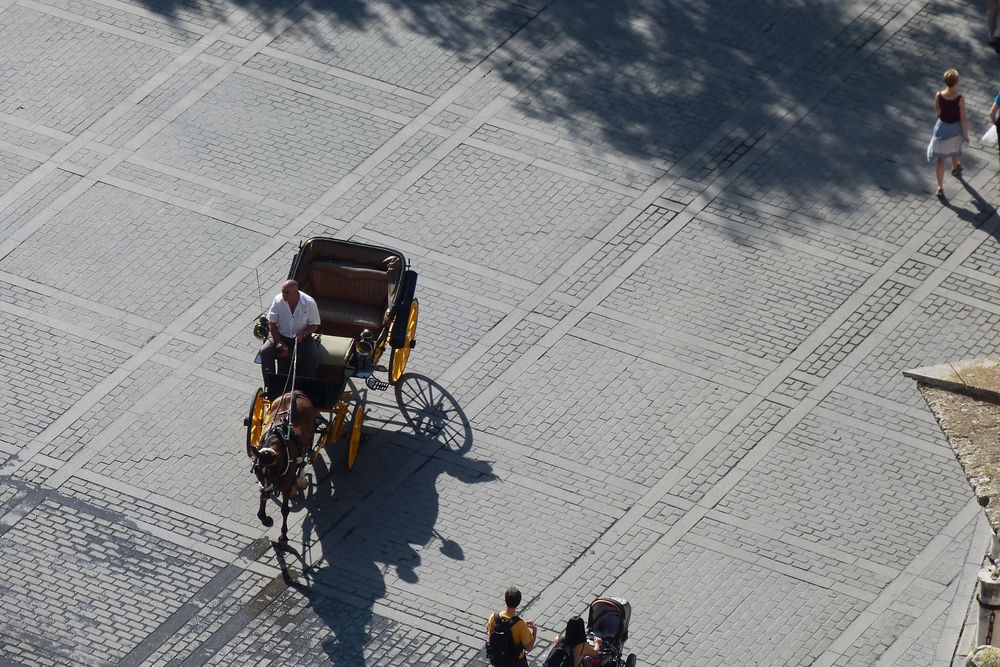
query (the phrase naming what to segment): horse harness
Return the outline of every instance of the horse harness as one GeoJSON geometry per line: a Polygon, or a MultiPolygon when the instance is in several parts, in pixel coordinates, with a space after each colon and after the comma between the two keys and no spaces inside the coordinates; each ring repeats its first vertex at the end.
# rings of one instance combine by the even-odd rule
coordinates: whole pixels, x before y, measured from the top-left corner
{"type": "Polygon", "coordinates": [[[264,442],[268,441],[272,435],[276,437],[281,441],[285,451],[285,466],[281,472],[272,477],[275,481],[288,473],[291,467],[292,459],[289,449],[289,444],[295,444],[300,454],[299,459],[299,467],[301,467],[301,454],[303,448],[298,436],[292,428],[288,410],[279,412],[275,415],[276,419],[262,436],[260,442],[254,452],[252,459],[252,470],[257,478],[262,491],[276,492],[268,475],[278,464],[277,453],[273,449],[260,446],[264,442]],[[274,460],[270,463],[262,463],[260,459],[260,453],[266,449],[274,453],[274,460]]]}

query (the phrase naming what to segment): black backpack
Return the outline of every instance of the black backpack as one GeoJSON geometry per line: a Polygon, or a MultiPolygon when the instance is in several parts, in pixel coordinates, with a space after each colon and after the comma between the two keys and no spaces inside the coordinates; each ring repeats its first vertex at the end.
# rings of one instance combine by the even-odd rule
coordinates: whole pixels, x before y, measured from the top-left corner
{"type": "Polygon", "coordinates": [[[512,631],[515,624],[521,620],[517,615],[510,619],[504,619],[498,614],[493,614],[493,627],[487,642],[486,650],[490,663],[494,667],[515,667],[519,654],[523,648],[515,642],[512,631]]]}
{"type": "Polygon", "coordinates": [[[568,647],[563,643],[559,643],[554,646],[547,657],[544,667],[573,667],[573,662],[572,653],[568,647]]]}

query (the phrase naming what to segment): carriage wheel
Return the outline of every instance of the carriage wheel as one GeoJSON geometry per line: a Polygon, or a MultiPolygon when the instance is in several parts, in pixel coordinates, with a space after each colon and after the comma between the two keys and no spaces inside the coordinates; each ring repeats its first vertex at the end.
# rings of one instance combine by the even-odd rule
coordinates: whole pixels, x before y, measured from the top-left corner
{"type": "Polygon", "coordinates": [[[334,409],[332,427],[328,435],[328,442],[332,442],[342,437],[344,433],[344,425],[346,418],[348,404],[344,402],[338,402],[334,409]]]}
{"type": "Polygon", "coordinates": [[[267,406],[267,402],[264,396],[263,389],[258,388],[251,403],[249,414],[244,423],[247,428],[246,445],[246,449],[248,457],[252,456],[252,451],[259,443],[262,436],[267,406]]]}
{"type": "Polygon", "coordinates": [[[316,459],[319,458],[321,452],[326,445],[334,440],[333,435],[335,430],[334,415],[334,410],[329,410],[329,419],[327,419],[317,416],[317,422],[322,419],[324,425],[316,440],[312,453],[310,463],[315,464],[316,459]]]}
{"type": "Polygon", "coordinates": [[[364,406],[363,402],[359,400],[356,405],[352,419],[352,426],[348,444],[346,466],[348,470],[352,469],[356,461],[358,452],[361,442],[363,420],[364,406]]]}
{"type": "Polygon", "coordinates": [[[635,667],[636,665],[637,659],[635,654],[630,654],[626,660],[625,667],[635,667]]]}
{"type": "Polygon", "coordinates": [[[390,373],[389,378],[391,383],[395,384],[404,373],[407,364],[410,351],[415,345],[415,335],[419,312],[418,301],[415,297],[411,304],[407,321],[406,326],[405,338],[402,347],[397,348],[393,347],[391,351],[390,360],[390,373]]]}

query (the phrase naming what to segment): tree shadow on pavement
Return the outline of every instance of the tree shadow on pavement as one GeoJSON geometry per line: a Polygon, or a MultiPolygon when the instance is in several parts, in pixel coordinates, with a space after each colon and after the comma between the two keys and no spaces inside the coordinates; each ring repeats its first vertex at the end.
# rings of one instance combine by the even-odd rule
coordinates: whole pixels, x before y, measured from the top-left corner
{"type": "MultiPolygon", "coordinates": [[[[595,159],[635,160],[658,173],[666,172],[702,183],[715,179],[764,142],[776,142],[764,156],[750,157],[761,166],[738,175],[745,193],[777,190],[789,208],[804,201],[846,208],[858,206],[858,185],[897,192],[927,192],[928,176],[918,165],[933,119],[932,95],[946,66],[962,66],[966,81],[988,81],[994,56],[970,28],[982,24],[981,7],[934,0],[897,25],[891,19],[912,10],[898,2],[887,8],[835,1],[745,0],[708,4],[694,0],[579,0],[539,5],[477,2],[473,0],[309,0],[296,5],[275,1],[244,0],[238,3],[255,18],[269,22],[286,13],[293,21],[272,43],[272,47],[434,97],[492,54],[490,71],[476,86],[497,79],[523,88],[509,111],[517,122],[573,143],[575,151],[590,152],[595,159]],[[801,128],[787,127],[785,119],[812,109],[819,110],[801,128]],[[793,129],[785,141],[775,135],[793,129]]],[[[197,1],[141,0],[152,10],[170,15],[173,9],[199,7],[197,1]]],[[[976,95],[969,108],[986,103],[976,95]]]]}
{"type": "MultiPolygon", "coordinates": [[[[301,544],[278,555],[287,584],[308,599],[312,611],[332,630],[332,635],[322,640],[322,647],[332,664],[364,666],[368,644],[383,648],[402,641],[395,633],[406,631],[394,622],[376,616],[372,607],[386,597],[392,581],[418,585],[423,556],[437,551],[448,561],[465,559],[461,545],[436,527],[440,505],[436,481],[444,474],[469,485],[494,480],[491,464],[466,457],[472,445],[470,427],[467,438],[458,437],[469,423],[453,398],[440,396],[441,385],[421,376],[408,375],[403,378],[405,385],[419,386],[426,397],[430,385],[444,407],[431,426],[414,433],[381,431],[367,434],[356,466],[349,474],[341,469],[327,470],[322,458],[317,460],[316,479],[306,500],[301,544]]],[[[404,407],[403,414],[431,413],[425,400],[417,399],[404,407]]],[[[433,650],[420,657],[430,665],[437,659],[433,650]]],[[[343,448],[343,441],[332,445],[337,450],[343,448]]],[[[334,450],[332,460],[339,458],[334,450]]]]}

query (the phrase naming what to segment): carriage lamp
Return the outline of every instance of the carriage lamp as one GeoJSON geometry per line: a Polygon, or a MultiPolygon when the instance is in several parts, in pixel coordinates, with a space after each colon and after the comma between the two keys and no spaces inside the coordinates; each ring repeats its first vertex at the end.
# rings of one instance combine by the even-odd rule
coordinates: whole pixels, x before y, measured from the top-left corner
{"type": "Polygon", "coordinates": [[[261,315],[257,319],[253,327],[253,333],[254,337],[262,341],[266,339],[268,335],[268,323],[265,315],[261,315]]]}
{"type": "Polygon", "coordinates": [[[375,348],[373,333],[369,329],[364,329],[355,344],[355,350],[358,355],[368,361],[370,361],[373,356],[375,348]]]}

